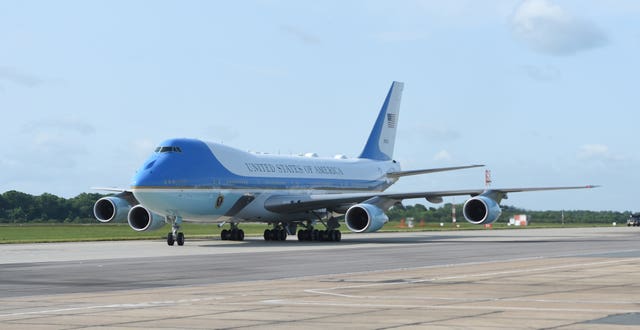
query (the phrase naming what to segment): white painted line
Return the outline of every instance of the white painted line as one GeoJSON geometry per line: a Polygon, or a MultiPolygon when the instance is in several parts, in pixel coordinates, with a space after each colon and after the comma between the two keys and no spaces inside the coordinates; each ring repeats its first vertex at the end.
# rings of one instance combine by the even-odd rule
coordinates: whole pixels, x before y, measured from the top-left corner
{"type": "Polygon", "coordinates": [[[224,299],[224,297],[207,297],[201,298],[161,301],[157,301],[136,303],[119,304],[97,305],[64,308],[25,312],[19,312],[3,314],[0,314],[0,317],[9,317],[30,315],[49,314],[53,314],[78,311],[98,309],[119,309],[123,308],[130,309],[136,308],[163,307],[168,306],[190,304],[207,301],[218,300],[224,299]]]}
{"type": "Polygon", "coordinates": [[[487,310],[510,311],[535,311],[558,312],[562,313],[573,312],[604,313],[614,313],[618,314],[627,313],[639,313],[640,309],[604,309],[582,308],[561,308],[539,307],[526,307],[494,306],[489,305],[479,306],[471,306],[449,305],[445,306],[441,305],[421,304],[372,304],[362,303],[330,303],[310,301],[298,301],[276,300],[265,300],[260,303],[267,304],[289,306],[297,306],[295,305],[306,306],[335,307],[366,308],[419,309],[461,310],[487,310]]]}
{"type": "MultiPolygon", "coordinates": [[[[479,273],[464,274],[452,276],[438,277],[400,282],[382,283],[371,283],[355,285],[339,286],[331,288],[317,289],[306,289],[304,292],[315,294],[335,296],[349,298],[363,298],[365,296],[349,295],[338,293],[328,292],[349,289],[354,289],[372,287],[377,287],[403,285],[429,282],[444,281],[469,278],[478,277],[488,277],[526,273],[543,272],[562,269],[573,268],[580,268],[592,266],[599,266],[619,263],[640,262],[640,258],[629,258],[625,259],[620,259],[594,262],[565,264],[557,266],[539,267],[495,272],[479,273]]],[[[483,262],[478,264],[486,264],[495,262],[483,262]]],[[[511,261],[518,261],[523,259],[512,259],[511,261]]],[[[365,275],[367,273],[359,273],[365,275]]],[[[454,266],[461,266],[461,264],[454,266]]]]}

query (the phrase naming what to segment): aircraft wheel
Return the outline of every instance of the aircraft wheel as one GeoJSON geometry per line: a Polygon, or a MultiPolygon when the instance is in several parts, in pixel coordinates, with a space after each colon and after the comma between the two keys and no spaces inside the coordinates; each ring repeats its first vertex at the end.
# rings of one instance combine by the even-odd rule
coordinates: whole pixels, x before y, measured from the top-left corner
{"type": "Polygon", "coordinates": [[[286,240],[287,232],[283,229],[275,231],[277,232],[277,240],[282,241],[286,240]]]}
{"type": "Polygon", "coordinates": [[[303,241],[304,239],[304,230],[298,230],[297,235],[298,241],[303,241]]]}
{"type": "Polygon", "coordinates": [[[181,232],[180,231],[177,235],[177,240],[176,238],[177,243],[179,246],[183,246],[185,241],[184,240],[184,234],[181,232]]]}
{"type": "Polygon", "coordinates": [[[223,229],[221,232],[221,240],[228,240],[229,238],[229,231],[227,229],[223,229]]]}
{"type": "Polygon", "coordinates": [[[244,240],[245,234],[243,230],[239,229],[238,232],[237,239],[238,241],[242,241],[244,240]]]}
{"type": "Polygon", "coordinates": [[[267,241],[271,240],[271,231],[269,229],[265,229],[264,234],[263,236],[265,241],[267,241]]]}
{"type": "Polygon", "coordinates": [[[167,243],[169,246],[173,246],[175,241],[172,233],[168,233],[167,236],[167,243]]]}
{"type": "Polygon", "coordinates": [[[330,241],[337,242],[339,242],[341,239],[341,232],[338,230],[331,230],[329,236],[330,241]]]}

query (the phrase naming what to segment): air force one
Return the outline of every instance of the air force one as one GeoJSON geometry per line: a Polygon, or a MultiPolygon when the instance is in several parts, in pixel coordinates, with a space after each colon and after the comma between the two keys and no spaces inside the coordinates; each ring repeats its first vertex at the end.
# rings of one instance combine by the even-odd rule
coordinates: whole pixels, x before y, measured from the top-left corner
{"type": "Polygon", "coordinates": [[[299,241],[341,241],[339,216],[344,214],[344,223],[350,231],[358,233],[379,231],[389,219],[384,212],[404,199],[423,198],[434,203],[441,203],[446,196],[471,195],[463,207],[463,215],[468,222],[479,225],[493,223],[501,214],[500,202],[511,192],[590,188],[594,186],[493,189],[479,189],[398,193],[383,192],[401,177],[422,174],[479,167],[484,165],[474,165],[403,171],[393,155],[403,83],[393,82],[375,122],[364,148],[358,158],[348,158],[341,155],[331,158],[325,158],[312,154],[297,156],[272,155],[246,152],[221,144],[182,138],[165,140],[161,144],[137,172],[129,189],[96,188],[117,192],[117,194],[99,199],[94,206],[95,217],[101,222],[122,221],[126,218],[131,228],[137,231],[156,230],[168,222],[173,229],[167,236],[167,244],[183,245],[185,240],[180,228],[182,222],[210,222],[230,225],[230,229],[221,230],[221,240],[244,240],[244,231],[238,227],[243,222],[264,222],[270,226],[264,232],[264,240],[285,240],[288,235],[297,235],[299,241]]]}

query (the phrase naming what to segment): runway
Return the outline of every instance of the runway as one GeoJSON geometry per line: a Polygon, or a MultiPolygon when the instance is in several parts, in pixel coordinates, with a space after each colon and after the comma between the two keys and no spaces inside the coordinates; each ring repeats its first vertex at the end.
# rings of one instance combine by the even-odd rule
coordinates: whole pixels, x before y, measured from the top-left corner
{"type": "Polygon", "coordinates": [[[251,237],[242,242],[222,241],[188,241],[184,247],[168,247],[164,241],[137,241],[0,245],[0,328],[51,329],[121,328],[132,329],[254,329],[346,328],[363,329],[514,328],[593,329],[636,327],[640,324],[640,228],[610,227],[605,228],[488,230],[409,233],[384,233],[344,235],[341,243],[288,241],[270,242],[251,237]]]}

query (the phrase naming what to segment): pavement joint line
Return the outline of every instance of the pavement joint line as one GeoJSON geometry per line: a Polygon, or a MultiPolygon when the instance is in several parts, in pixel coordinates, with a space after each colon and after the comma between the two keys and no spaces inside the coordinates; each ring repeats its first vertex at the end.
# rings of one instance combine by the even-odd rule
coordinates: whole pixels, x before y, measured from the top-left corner
{"type": "Polygon", "coordinates": [[[9,317],[31,315],[50,314],[79,311],[85,310],[104,309],[134,308],[143,308],[163,306],[167,306],[196,303],[206,301],[221,300],[225,297],[206,297],[204,298],[184,299],[176,300],[158,301],[135,303],[116,304],[98,305],[65,308],[35,311],[0,314],[0,317],[9,317]]]}
{"type": "MultiPolygon", "coordinates": [[[[541,271],[583,266],[626,262],[639,259],[635,258],[629,258],[609,261],[596,262],[529,269],[487,273],[479,274],[468,274],[455,276],[398,282],[388,283],[372,283],[348,286],[341,286],[325,289],[307,289],[302,291],[313,294],[336,296],[346,298],[361,298],[362,296],[339,294],[325,291],[344,289],[348,289],[401,284],[410,284],[474,277],[541,271]]],[[[60,309],[0,314],[0,317],[6,317],[43,314],[76,311],[81,310],[123,308],[141,308],[181,304],[187,301],[191,303],[209,300],[224,299],[220,297],[208,297],[210,298],[183,299],[179,301],[147,302],[132,304],[118,304],[87,306],[60,309]]],[[[469,262],[457,264],[434,265],[426,266],[381,270],[347,273],[342,273],[285,278],[280,280],[302,280],[308,278],[313,278],[342,275],[369,274],[421,269],[444,268],[499,263],[504,263],[518,261],[558,258],[560,256],[541,257],[532,257],[492,260],[481,262],[469,262]]],[[[264,280],[248,281],[246,283],[257,282],[264,282],[264,280]]],[[[567,256],[584,255],[583,254],[571,254],[567,256]]],[[[629,312],[637,312],[635,309],[629,312]]],[[[627,251],[638,251],[634,249],[627,251]]]]}
{"type": "Polygon", "coordinates": [[[260,303],[272,305],[291,306],[299,305],[304,306],[337,307],[360,308],[371,308],[412,309],[429,309],[452,310],[489,310],[512,311],[533,311],[556,312],[565,313],[569,312],[602,313],[613,313],[617,314],[628,313],[639,313],[640,309],[604,309],[582,308],[561,308],[539,307],[496,306],[486,305],[482,306],[438,305],[422,304],[418,305],[404,304],[375,304],[353,303],[332,303],[312,301],[292,301],[281,299],[268,300],[260,301],[260,303]]]}
{"type": "Polygon", "coordinates": [[[467,274],[442,277],[436,277],[427,279],[413,280],[403,282],[379,283],[372,283],[344,286],[339,286],[331,288],[321,289],[306,289],[304,292],[315,294],[337,296],[349,298],[358,298],[359,296],[328,292],[327,291],[346,289],[353,289],[371,287],[403,285],[430,282],[443,281],[468,278],[471,277],[483,277],[537,272],[571,268],[578,268],[588,266],[596,266],[619,263],[624,263],[632,261],[640,261],[640,258],[628,258],[626,259],[622,259],[583,263],[566,264],[557,266],[539,267],[528,269],[522,269],[496,272],[467,274]]]}
{"type": "MultiPolygon", "coordinates": [[[[477,261],[458,263],[441,264],[413,267],[404,267],[367,271],[322,274],[316,275],[310,275],[289,277],[281,278],[281,280],[298,280],[310,278],[315,278],[335,276],[347,276],[370,274],[393,272],[400,271],[415,270],[439,268],[445,268],[466,266],[483,265],[497,263],[507,263],[521,261],[563,258],[588,256],[597,252],[582,252],[580,253],[562,254],[547,256],[536,256],[494,260],[482,261],[477,261]]],[[[640,249],[630,249],[628,250],[619,250],[604,252],[607,253],[619,253],[638,252],[640,249]]],[[[265,281],[263,280],[258,280],[254,282],[265,281]]],[[[596,254],[603,254],[602,251],[596,254]]],[[[250,283],[254,281],[249,281],[246,283],[250,283]]]]}

